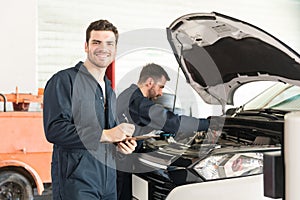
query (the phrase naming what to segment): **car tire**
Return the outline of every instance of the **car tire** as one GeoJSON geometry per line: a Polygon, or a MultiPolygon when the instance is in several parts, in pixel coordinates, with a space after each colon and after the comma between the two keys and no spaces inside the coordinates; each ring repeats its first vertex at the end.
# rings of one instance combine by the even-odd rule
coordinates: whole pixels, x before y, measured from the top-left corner
{"type": "Polygon", "coordinates": [[[4,172],[0,172],[0,199],[11,200],[33,200],[33,190],[31,185],[27,178],[26,178],[22,175],[16,172],[10,171],[2,171],[4,172]]]}

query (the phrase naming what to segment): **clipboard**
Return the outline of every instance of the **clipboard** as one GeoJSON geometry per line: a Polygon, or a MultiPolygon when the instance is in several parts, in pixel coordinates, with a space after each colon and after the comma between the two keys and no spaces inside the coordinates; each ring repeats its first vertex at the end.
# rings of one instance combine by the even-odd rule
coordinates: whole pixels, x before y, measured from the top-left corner
{"type": "Polygon", "coordinates": [[[136,136],[125,138],[127,139],[122,140],[122,142],[124,142],[128,140],[136,140],[136,141],[149,139],[152,138],[160,138],[160,135],[139,135],[141,136],[136,136]]]}

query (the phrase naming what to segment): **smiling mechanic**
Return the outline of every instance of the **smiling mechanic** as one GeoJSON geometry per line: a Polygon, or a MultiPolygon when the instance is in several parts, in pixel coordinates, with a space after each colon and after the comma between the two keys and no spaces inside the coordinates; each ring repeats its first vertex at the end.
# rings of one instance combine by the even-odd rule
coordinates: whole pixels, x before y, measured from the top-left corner
{"type": "Polygon", "coordinates": [[[44,127],[47,140],[54,144],[51,170],[52,176],[53,200],[96,200],[103,199],[112,200],[117,198],[116,183],[115,158],[114,154],[116,150],[125,154],[132,153],[136,146],[135,140],[128,140],[125,142],[118,142],[133,134],[134,128],[133,124],[123,123],[117,126],[115,118],[115,94],[110,85],[110,82],[105,74],[107,68],[115,58],[118,36],[118,32],[115,26],[106,20],[99,20],[90,24],[86,31],[85,51],[87,55],[85,62],[80,62],[74,67],[63,70],[55,74],[47,83],[44,93],[44,127]],[[117,142],[117,147],[112,143],[117,142]]]}

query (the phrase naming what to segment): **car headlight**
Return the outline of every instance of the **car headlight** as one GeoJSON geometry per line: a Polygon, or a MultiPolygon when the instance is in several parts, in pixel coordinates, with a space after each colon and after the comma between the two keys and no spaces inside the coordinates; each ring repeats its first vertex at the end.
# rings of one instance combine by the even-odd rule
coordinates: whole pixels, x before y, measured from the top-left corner
{"type": "Polygon", "coordinates": [[[234,177],[250,175],[262,173],[263,169],[263,153],[241,153],[237,154],[229,154],[215,155],[205,158],[207,159],[202,160],[197,164],[193,168],[199,175],[203,177],[207,180],[220,179],[230,177],[234,177]]]}

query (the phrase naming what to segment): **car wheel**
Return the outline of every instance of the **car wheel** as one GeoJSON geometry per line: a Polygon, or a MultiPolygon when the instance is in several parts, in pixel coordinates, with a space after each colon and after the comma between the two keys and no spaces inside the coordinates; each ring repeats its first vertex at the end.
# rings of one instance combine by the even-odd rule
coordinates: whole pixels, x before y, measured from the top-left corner
{"type": "Polygon", "coordinates": [[[0,173],[0,199],[9,200],[33,200],[33,192],[32,187],[29,181],[22,175],[18,173],[10,171],[5,171],[0,173]]]}

